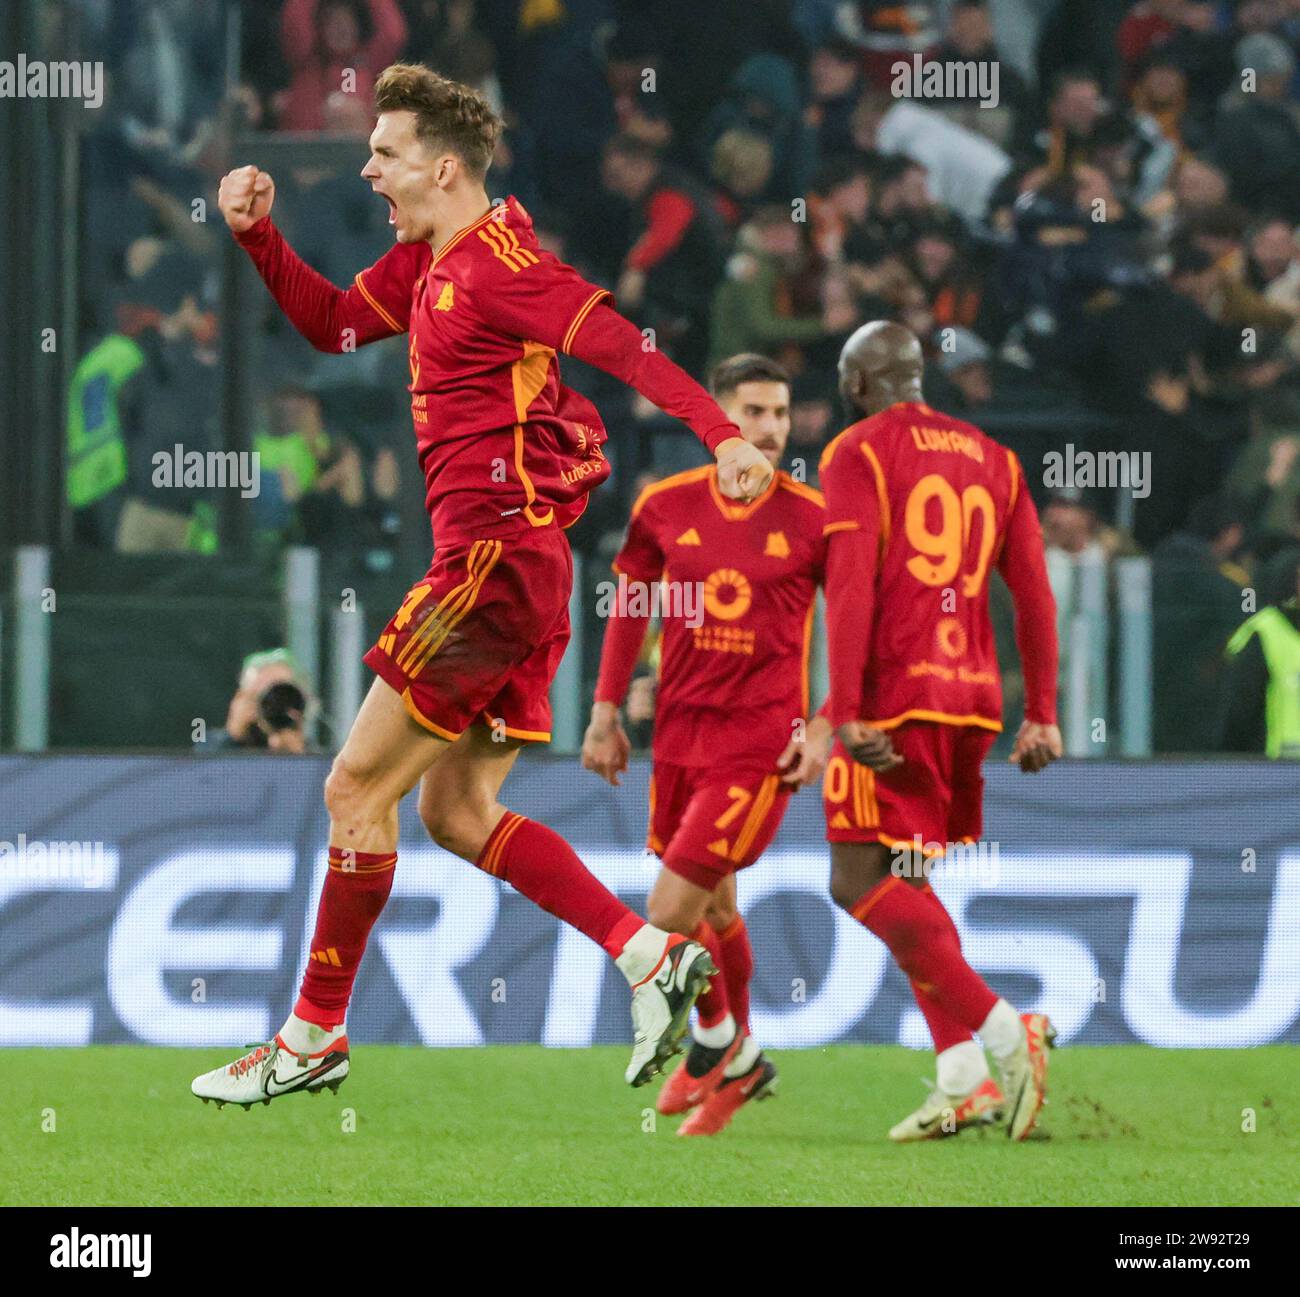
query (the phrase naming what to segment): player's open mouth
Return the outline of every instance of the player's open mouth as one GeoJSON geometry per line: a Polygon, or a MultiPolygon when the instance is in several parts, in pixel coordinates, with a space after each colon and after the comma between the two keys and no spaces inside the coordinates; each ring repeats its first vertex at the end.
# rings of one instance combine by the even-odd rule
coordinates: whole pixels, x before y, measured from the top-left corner
{"type": "Polygon", "coordinates": [[[396,224],[396,205],[394,200],[386,194],[384,194],[379,191],[375,191],[388,203],[390,209],[389,213],[388,222],[391,226],[396,224]]]}

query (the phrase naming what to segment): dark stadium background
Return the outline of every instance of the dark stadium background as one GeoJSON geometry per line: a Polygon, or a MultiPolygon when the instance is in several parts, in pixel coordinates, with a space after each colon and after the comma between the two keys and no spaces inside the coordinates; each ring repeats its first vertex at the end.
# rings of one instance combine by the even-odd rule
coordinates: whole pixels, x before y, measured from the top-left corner
{"type": "MultiPolygon", "coordinates": [[[[196,717],[219,729],[244,655],[291,640],[324,702],[314,736],[330,749],[363,683],[355,658],[427,562],[430,544],[403,402],[405,355],[399,340],[333,358],[316,354],[289,328],[224,230],[214,195],[224,169],[252,159],[277,178],[276,220],[310,263],[343,284],[387,247],[386,210],[362,182],[370,75],[394,57],[417,59],[484,89],[510,122],[488,190],[520,197],[548,245],[620,294],[622,308],[696,375],[717,355],[752,347],[784,360],[795,374],[791,465],[814,482],[819,449],[845,421],[834,395],[834,358],[849,329],[868,317],[899,317],[927,338],[931,403],[977,421],[1021,454],[1043,513],[1062,610],[1066,743],[1075,755],[1261,750],[1258,680],[1225,679],[1222,650],[1252,587],[1260,606],[1294,591],[1300,484],[1300,266],[1291,232],[1300,212],[1295,53],[1300,13],[1288,0],[1128,5],[1124,0],[992,0],[991,4],[802,1],[364,0],[352,4],[13,0],[3,12],[4,48],[105,63],[106,102],[0,99],[4,227],[0,297],[7,320],[0,455],[0,745],[6,748],[192,748],[196,717]],[[70,396],[79,363],[107,338],[145,341],[149,360],[123,397],[128,479],[107,496],[81,504],[65,484],[70,396]],[[149,458],[161,448],[262,450],[264,466],[309,423],[331,447],[299,465],[302,499],[286,503],[270,466],[256,500],[216,487],[157,491],[149,458]],[[997,59],[999,105],[926,100],[893,117],[890,65],[921,51],[936,59],[997,59]],[[1143,500],[1112,489],[1053,492],[1038,466],[1068,445],[1085,452],[1150,452],[1154,487],[1143,500]],[[359,69],[354,94],[302,52],[316,24],[339,24],[340,65],[359,69]],[[361,504],[315,482],[340,456],[360,465],[361,504]],[[57,616],[27,617],[22,582],[57,591],[57,616]],[[178,336],[160,341],[156,324],[189,300],[178,336]],[[1282,91],[1241,92],[1241,65],[1282,91]],[[350,589],[361,625],[331,616],[350,589]],[[180,524],[140,528],[141,504],[180,524]],[[14,566],[18,546],[45,547],[23,571],[14,566]],[[311,550],[303,568],[286,565],[290,547],[311,550]]],[[[573,533],[590,609],[638,484],[699,461],[695,440],[609,379],[566,360],[566,378],[596,399],[610,428],[615,473],[573,533]]],[[[558,746],[574,745],[595,670],[601,626],[589,613],[566,673],[558,746]]],[[[1018,694],[1006,599],[997,599],[1012,721],[1018,694]]]]}
{"type": "MultiPolygon", "coordinates": [[[[835,360],[846,335],[864,319],[897,318],[925,339],[929,401],[979,424],[1019,452],[1044,521],[1063,647],[1061,719],[1069,758],[1086,762],[1100,803],[1054,819],[1079,777],[1071,760],[1033,785],[998,776],[1003,848],[1169,851],[1195,864],[1165,899],[1191,925],[1157,956],[1177,966],[1177,991],[1207,1014],[1249,1001],[1273,922],[1288,922],[1293,829],[1264,752],[1263,676],[1224,658],[1226,640],[1252,608],[1294,598],[1300,545],[1300,171],[1295,0],[1002,0],[889,4],[863,0],[358,0],[343,5],[215,0],[8,0],[0,17],[1,56],[103,61],[105,102],[0,97],[0,313],[0,839],[109,839],[121,855],[120,892],[87,912],[31,894],[0,911],[0,980],[10,1001],[58,1000],[100,983],[115,908],[166,854],[235,832],[209,800],[231,799],[244,841],[279,834],[295,851],[290,905],[276,984],[293,981],[300,907],[324,840],[317,759],[282,774],[222,746],[228,708],[247,654],[287,645],[315,698],[308,745],[326,757],[338,744],[368,680],[359,656],[428,562],[431,545],[404,397],[407,357],[400,339],[337,357],[315,354],[284,320],[221,222],[215,188],[225,169],[252,161],[276,177],[274,218],[308,262],[342,285],[389,246],[386,208],[362,183],[372,74],[396,58],[417,59],[483,90],[509,123],[487,189],[522,200],[546,245],[618,295],[622,309],[697,377],[716,357],[751,348],[782,360],[794,374],[789,470],[815,484],[819,451],[847,420],[835,397],[835,360]],[[126,479],[98,497],[75,483],[76,421],[103,417],[103,356],[139,357],[118,393],[126,479]],[[890,67],[913,57],[997,64],[998,104],[894,97],[890,67]],[[180,443],[188,451],[259,452],[262,490],[155,487],[151,457],[180,443]],[[1053,484],[1048,456],[1150,455],[1150,493],[1053,484]],[[327,29],[343,52],[325,67],[309,51],[327,29]],[[1236,816],[1215,836],[1204,819],[1224,805],[1236,816]],[[103,765],[41,754],[114,753],[103,765]],[[1126,762],[1173,757],[1132,776],[1126,762]],[[106,785],[119,799],[96,821],[106,785]]],[[[644,768],[616,800],[575,762],[599,655],[598,591],[639,487],[702,460],[691,434],[602,375],[566,358],[564,376],[601,407],[615,471],[571,536],[581,575],[573,599],[576,636],[554,691],[556,743],[520,767],[519,807],[543,814],[561,786],[580,808],[577,842],[638,852],[644,768]]],[[[1101,901],[1080,884],[1093,949],[1122,981],[1132,898],[1101,901]]],[[[764,931],[810,944],[833,920],[812,894],[765,908],[764,931]]],[[[974,920],[1050,929],[1053,901],[972,903],[974,920]]],[[[993,592],[1012,733],[1020,695],[1007,593],[993,592]]],[[[232,882],[190,918],[220,927],[252,901],[232,882]]],[[[1148,1039],[1110,1005],[1091,1021],[1092,1039],[1148,1039]]],[[[777,847],[818,852],[816,815],[799,811],[777,847]]],[[[851,1026],[853,1039],[895,1039],[889,1014],[851,1026]]],[[[123,1036],[107,1008],[93,1039],[123,1036]]],[[[1270,1024],[1260,1039],[1294,1039],[1294,1026],[1270,1024]]],[[[43,1029],[15,1027],[3,1039],[41,1041],[43,1029]]]]}

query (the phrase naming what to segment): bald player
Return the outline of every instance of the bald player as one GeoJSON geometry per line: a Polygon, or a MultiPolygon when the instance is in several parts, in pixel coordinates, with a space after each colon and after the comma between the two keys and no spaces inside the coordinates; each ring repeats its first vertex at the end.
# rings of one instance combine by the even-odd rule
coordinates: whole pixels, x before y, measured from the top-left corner
{"type": "Polygon", "coordinates": [[[1063,751],[1055,716],[1058,642],[1040,528],[1018,458],[976,427],[949,417],[923,403],[921,343],[902,325],[877,320],[855,331],[839,360],[839,389],[847,405],[864,416],[829,443],[820,464],[828,541],[826,585],[832,719],[837,737],[823,783],[834,901],[885,943],[908,978],[931,1032],[937,1056],[937,1088],[919,1109],[890,1130],[895,1142],[934,1138],[1001,1117],[1012,1141],[1030,1134],[1044,1099],[1048,1048],[1056,1033],[1042,1013],[1017,1014],[964,960],[956,927],[927,880],[931,867],[954,843],[973,843],[982,833],[982,762],[1001,727],[1001,683],[988,607],[988,581],[995,566],[1012,592],[1025,687],[1025,716],[1010,759],[1027,772],[1040,771],[1063,751]],[[992,1078],[977,1034],[1000,1068],[1001,1088],[992,1078]]]}

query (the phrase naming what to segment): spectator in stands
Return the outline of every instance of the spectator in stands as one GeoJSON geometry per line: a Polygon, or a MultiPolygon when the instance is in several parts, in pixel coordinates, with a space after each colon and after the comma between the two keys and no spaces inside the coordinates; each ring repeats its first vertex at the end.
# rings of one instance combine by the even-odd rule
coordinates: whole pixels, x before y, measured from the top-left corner
{"type": "Polygon", "coordinates": [[[1026,138],[1022,135],[1020,150],[1026,165],[1045,165],[1051,173],[1062,174],[1089,158],[1095,130],[1107,110],[1099,79],[1087,69],[1069,69],[1058,74],[1048,101],[1045,123],[1026,138]]]}
{"type": "Polygon", "coordinates": [[[927,57],[932,61],[943,63],[984,63],[998,68],[998,100],[996,104],[982,104],[974,93],[965,99],[946,99],[941,102],[948,116],[959,124],[984,136],[1003,150],[1009,146],[1018,118],[1032,109],[1032,97],[1028,85],[1013,65],[1002,57],[995,42],[990,7],[986,0],[957,0],[950,9],[944,41],[927,57]]]}
{"type": "Polygon", "coordinates": [[[763,208],[738,236],[737,251],[728,263],[726,278],[717,290],[712,312],[711,356],[717,359],[752,350],[776,356],[786,345],[813,342],[828,334],[848,330],[858,321],[851,303],[843,302],[820,313],[800,316],[793,314],[793,279],[805,260],[800,226],[783,207],[763,208]]]}
{"type": "Polygon", "coordinates": [[[1267,755],[1274,759],[1300,759],[1300,549],[1283,553],[1271,567],[1266,596],[1269,602],[1245,620],[1228,641],[1226,652],[1227,670],[1219,695],[1224,707],[1222,746],[1224,751],[1267,755]]]}
{"type": "Polygon", "coordinates": [[[828,159],[822,164],[813,183],[808,205],[813,249],[822,262],[830,264],[852,259],[868,263],[877,259],[880,252],[879,242],[868,234],[867,225],[871,210],[872,193],[867,164],[851,154],[828,159]]]}
{"type": "Polygon", "coordinates": [[[982,334],[988,314],[985,301],[985,287],[981,265],[973,250],[969,248],[952,222],[934,221],[925,224],[918,230],[904,251],[904,261],[923,294],[935,330],[959,326],[982,334]]]}
{"type": "Polygon", "coordinates": [[[812,134],[805,122],[798,77],[790,61],[776,54],[757,54],[745,60],[729,82],[725,97],[709,115],[700,133],[700,152],[706,166],[716,140],[727,131],[739,127],[764,135],[771,147],[773,163],[771,180],[760,198],[770,201],[787,202],[806,193],[813,156],[812,134]]]}
{"type": "Polygon", "coordinates": [[[949,121],[941,112],[909,100],[894,99],[882,91],[864,95],[853,115],[854,139],[857,148],[905,157],[926,168],[929,188],[935,200],[972,223],[985,218],[990,198],[999,181],[1011,168],[1010,159],[1002,149],[983,136],[949,121]]]}
{"type": "Polygon", "coordinates": [[[191,4],[160,3],[155,0],[117,0],[99,33],[91,23],[95,50],[106,50],[113,81],[113,109],[129,145],[152,159],[160,175],[192,165],[210,141],[222,94],[221,64],[209,52],[224,39],[224,8],[211,0],[197,0],[191,4]]]}
{"type": "Polygon", "coordinates": [[[1102,527],[1097,511],[1078,493],[1059,492],[1051,496],[1044,504],[1041,511],[1041,523],[1045,548],[1049,553],[1055,551],[1075,559],[1089,552],[1106,553],[1101,541],[1102,527]]]}
{"type": "Polygon", "coordinates": [[[1116,37],[1118,51],[1125,65],[1130,69],[1146,58],[1150,51],[1169,41],[1178,30],[1179,21],[1186,0],[1140,0],[1119,26],[1116,37]]]}
{"type": "Polygon", "coordinates": [[[1157,661],[1178,663],[1178,669],[1154,673],[1154,748],[1161,752],[1203,752],[1217,749],[1220,716],[1213,701],[1221,696],[1224,644],[1241,616],[1243,587],[1249,585],[1249,573],[1239,564],[1246,533],[1243,516],[1222,494],[1203,499],[1194,506],[1183,528],[1166,537],[1153,551],[1153,652],[1157,661]]]}
{"type": "Polygon", "coordinates": [[[1252,78],[1254,87],[1244,86],[1219,115],[1214,141],[1214,157],[1229,177],[1233,198],[1251,212],[1277,211],[1293,222],[1300,222],[1300,132],[1293,104],[1287,101],[1289,85],[1295,73],[1295,56],[1283,40],[1264,31],[1244,38],[1236,48],[1236,59],[1244,77],[1252,78]]]}
{"type": "Polygon", "coordinates": [[[1129,85],[1142,77],[1142,70],[1154,58],[1169,60],[1186,73],[1188,98],[1194,102],[1198,115],[1211,110],[1215,101],[1227,87],[1234,71],[1230,34],[1218,29],[1218,0],[1145,0],[1134,7],[1118,28],[1117,49],[1124,63],[1124,78],[1129,85]]]}
{"type": "Polygon", "coordinates": [[[1241,451],[1227,478],[1227,487],[1249,521],[1251,550],[1266,559],[1282,549],[1300,542],[1300,388],[1280,386],[1264,393],[1251,405],[1251,437],[1241,451]]]}
{"type": "MultiPolygon", "coordinates": [[[[1283,305],[1274,302],[1250,284],[1245,243],[1248,220],[1247,214],[1229,204],[1205,210],[1186,224],[1186,238],[1194,246],[1204,251],[1212,259],[1216,273],[1214,291],[1203,304],[1208,314],[1218,323],[1237,330],[1250,330],[1253,336],[1250,347],[1245,349],[1247,356],[1262,356],[1266,349],[1265,342],[1282,337],[1296,322],[1295,314],[1283,305]]],[[[1286,361],[1275,362],[1275,372],[1270,377],[1252,379],[1252,386],[1267,386],[1287,369],[1286,361]]]]}
{"type": "Polygon", "coordinates": [[[804,482],[814,480],[822,449],[841,428],[836,421],[837,413],[830,397],[834,387],[823,373],[811,373],[795,377],[791,385],[791,412],[790,457],[792,467],[798,461],[802,461],[804,482]]]}
{"type": "Polygon", "coordinates": [[[1262,294],[1267,301],[1289,312],[1293,318],[1300,319],[1300,247],[1297,243],[1296,232],[1289,222],[1279,217],[1266,217],[1253,226],[1249,233],[1247,243],[1249,253],[1246,265],[1246,282],[1262,294]]]}
{"type": "Polygon", "coordinates": [[[182,253],[159,245],[140,266],[140,274],[118,291],[117,329],[98,343],[77,366],[69,395],[67,492],[79,539],[84,543],[117,549],[120,553],[211,552],[216,548],[215,516],[211,502],[212,484],[156,477],[155,455],[162,453],[174,465],[173,450],[204,453],[216,447],[217,369],[215,317],[198,306],[200,268],[182,253]]]}
{"type": "Polygon", "coordinates": [[[1182,66],[1171,53],[1162,50],[1149,57],[1144,63],[1130,91],[1129,100],[1139,123],[1149,127],[1150,133],[1164,139],[1171,147],[1174,157],[1182,151],[1201,149],[1208,144],[1208,130],[1204,118],[1191,112],[1188,78],[1182,66]]]}
{"type": "Polygon", "coordinates": [[[372,551],[389,549],[396,540],[396,508],[400,479],[399,463],[390,448],[381,448],[370,457],[354,439],[327,429],[320,395],[299,386],[287,385],[276,392],[268,404],[268,426],[253,439],[262,469],[262,490],[256,502],[257,526],[267,540],[296,540],[376,568],[372,551]]]}
{"type": "Polygon", "coordinates": [[[281,129],[292,131],[321,131],[326,125],[326,102],[335,91],[355,95],[363,105],[370,105],[375,79],[384,67],[397,60],[407,39],[407,24],[396,0],[364,0],[371,33],[364,39],[357,5],[346,0],[285,0],[281,15],[281,39],[283,54],[291,71],[291,82],[283,98],[278,120],[281,129]]]}
{"type": "Polygon", "coordinates": [[[477,9],[476,0],[448,0],[440,6],[445,20],[444,28],[429,40],[428,49],[415,45],[415,51],[420,60],[443,75],[473,87],[484,95],[493,111],[499,114],[505,113],[505,102],[496,66],[496,51],[490,39],[476,27],[477,9]]]}
{"type": "Polygon", "coordinates": [[[809,63],[810,101],[805,117],[813,133],[817,157],[823,159],[841,156],[852,149],[852,115],[862,91],[862,59],[856,47],[842,38],[833,38],[814,49],[809,63]]]}
{"type": "Polygon", "coordinates": [[[935,396],[945,410],[978,422],[980,409],[992,401],[994,393],[990,364],[991,350],[976,334],[961,326],[941,331],[938,341],[938,367],[943,379],[953,390],[945,399],[935,396]]]}
{"type": "Polygon", "coordinates": [[[878,156],[872,168],[872,203],[865,230],[860,232],[849,231],[850,247],[845,254],[849,259],[871,264],[888,255],[897,255],[921,226],[946,215],[946,209],[936,202],[930,190],[928,171],[922,163],[903,156],[878,156]]]}
{"type": "Polygon", "coordinates": [[[769,185],[773,164],[771,147],[766,137],[747,129],[738,127],[724,132],[714,143],[710,168],[711,179],[715,182],[714,203],[728,229],[733,232],[754,212],[758,197],[769,185]]]}
{"type": "Polygon", "coordinates": [[[691,369],[702,361],[706,343],[708,304],[721,260],[722,226],[716,211],[696,180],[664,164],[655,149],[631,136],[616,136],[605,150],[603,177],[605,187],[631,205],[634,213],[631,231],[634,241],[625,256],[615,291],[620,307],[657,331],[658,345],[672,349],[677,362],[691,369]]]}

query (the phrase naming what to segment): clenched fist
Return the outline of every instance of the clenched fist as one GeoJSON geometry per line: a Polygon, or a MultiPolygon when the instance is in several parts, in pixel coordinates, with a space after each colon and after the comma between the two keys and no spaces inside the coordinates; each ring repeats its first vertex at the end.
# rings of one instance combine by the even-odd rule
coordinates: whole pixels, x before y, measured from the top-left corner
{"type": "Polygon", "coordinates": [[[841,742],[855,761],[878,773],[889,771],[902,764],[904,759],[894,748],[889,733],[860,721],[852,721],[839,726],[838,733],[841,742]]]}
{"type": "Polygon", "coordinates": [[[244,232],[269,213],[274,200],[275,188],[271,176],[251,164],[231,171],[221,179],[217,203],[230,229],[237,233],[244,232]]]}
{"type": "Polygon", "coordinates": [[[764,454],[753,445],[740,437],[732,437],[720,442],[715,451],[719,473],[719,486],[724,496],[741,501],[753,501],[766,490],[774,474],[774,469],[764,454]]]}
{"type": "Polygon", "coordinates": [[[614,786],[620,785],[620,776],[629,767],[630,743],[620,721],[617,708],[611,703],[598,701],[593,704],[591,720],[583,740],[582,751],[582,766],[594,772],[614,786]]]}
{"type": "Polygon", "coordinates": [[[1053,761],[1061,757],[1063,752],[1062,738],[1058,726],[1024,721],[1020,728],[1009,761],[1028,773],[1035,773],[1042,770],[1053,761]]]}

